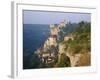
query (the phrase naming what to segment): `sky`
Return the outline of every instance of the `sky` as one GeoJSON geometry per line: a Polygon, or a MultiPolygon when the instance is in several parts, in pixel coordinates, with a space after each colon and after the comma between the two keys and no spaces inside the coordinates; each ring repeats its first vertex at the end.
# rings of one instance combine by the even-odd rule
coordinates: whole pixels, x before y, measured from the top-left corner
{"type": "Polygon", "coordinates": [[[77,23],[81,21],[84,21],[91,22],[91,14],[89,13],[74,13],[76,12],[71,13],[65,12],[67,13],[61,12],[57,12],[43,11],[38,11],[24,10],[23,13],[23,23],[26,24],[57,24],[65,20],[68,21],[70,21],[72,23],[77,23]]]}

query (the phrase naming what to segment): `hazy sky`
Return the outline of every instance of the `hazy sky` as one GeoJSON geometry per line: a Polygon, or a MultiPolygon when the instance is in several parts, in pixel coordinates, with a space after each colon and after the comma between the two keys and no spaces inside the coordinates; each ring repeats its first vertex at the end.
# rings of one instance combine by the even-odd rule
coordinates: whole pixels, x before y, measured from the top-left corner
{"type": "Polygon", "coordinates": [[[87,13],[74,13],[76,12],[72,13],[69,13],[65,12],[67,13],[59,12],[53,12],[39,11],[34,11],[24,10],[23,13],[23,20],[24,24],[53,24],[62,22],[64,20],[69,21],[73,23],[76,23],[81,21],[85,21],[90,22],[91,20],[91,14],[87,13]]]}

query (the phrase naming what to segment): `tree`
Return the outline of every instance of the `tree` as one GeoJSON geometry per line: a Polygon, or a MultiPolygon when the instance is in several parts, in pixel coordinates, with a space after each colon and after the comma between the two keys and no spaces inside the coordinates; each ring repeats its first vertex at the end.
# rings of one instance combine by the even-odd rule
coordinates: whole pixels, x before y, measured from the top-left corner
{"type": "Polygon", "coordinates": [[[60,58],[60,62],[57,63],[56,67],[70,67],[71,66],[69,57],[67,56],[63,53],[64,54],[61,54],[60,58]]]}
{"type": "Polygon", "coordinates": [[[40,63],[40,59],[37,54],[33,54],[30,61],[31,67],[32,68],[38,68],[41,62],[40,63]]]}

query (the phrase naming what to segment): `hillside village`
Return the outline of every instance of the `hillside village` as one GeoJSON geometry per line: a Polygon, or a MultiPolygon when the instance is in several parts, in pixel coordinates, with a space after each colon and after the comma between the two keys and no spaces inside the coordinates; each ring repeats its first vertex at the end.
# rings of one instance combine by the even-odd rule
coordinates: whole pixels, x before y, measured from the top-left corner
{"type": "MultiPolygon", "coordinates": [[[[41,66],[39,67],[69,67],[84,66],[89,66],[91,64],[90,57],[90,49],[88,49],[86,44],[84,42],[84,47],[85,45],[84,49],[80,49],[81,45],[79,41],[77,44],[75,42],[74,44],[75,38],[78,42],[77,38],[78,40],[79,34],[77,32],[73,32],[73,33],[66,34],[65,28],[67,28],[70,23],[65,20],[64,21],[58,24],[52,24],[48,25],[50,26],[50,34],[46,41],[45,41],[44,45],[35,51],[35,54],[37,54],[40,60],[41,64],[40,64],[41,66]],[[77,33],[78,35],[78,36],[76,35],[77,33]],[[73,43],[74,45],[71,44],[73,43]],[[75,48],[72,47],[74,46],[75,48]]],[[[89,42],[90,43],[90,35],[87,34],[83,34],[86,36],[88,35],[88,40],[89,42]]],[[[90,46],[90,44],[88,46],[89,48],[90,46]]],[[[83,24],[82,26],[84,26],[83,24]]],[[[83,48],[83,45],[82,46],[83,48]]]]}

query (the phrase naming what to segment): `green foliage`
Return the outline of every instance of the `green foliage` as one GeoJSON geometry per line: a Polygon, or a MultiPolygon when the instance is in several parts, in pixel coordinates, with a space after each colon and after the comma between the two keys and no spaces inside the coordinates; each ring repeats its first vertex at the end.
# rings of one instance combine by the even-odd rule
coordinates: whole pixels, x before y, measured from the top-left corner
{"type": "Polygon", "coordinates": [[[54,67],[56,63],[54,62],[50,62],[52,63],[48,63],[47,66],[49,68],[54,67]]]}
{"type": "Polygon", "coordinates": [[[60,62],[57,63],[56,67],[70,67],[71,65],[70,66],[70,61],[69,57],[67,57],[64,53],[62,54],[61,54],[60,58],[60,62]]]}
{"type": "Polygon", "coordinates": [[[37,54],[33,54],[31,60],[30,59],[31,65],[31,67],[34,68],[38,68],[40,64],[41,63],[39,58],[37,54]]]}
{"type": "Polygon", "coordinates": [[[49,50],[51,53],[58,51],[57,50],[55,46],[53,45],[52,45],[49,50]]]}
{"type": "Polygon", "coordinates": [[[56,57],[52,59],[55,60],[51,62],[46,64],[46,67],[51,68],[51,67],[55,67],[55,66],[58,61],[58,57],[56,55],[56,57]]]}
{"type": "Polygon", "coordinates": [[[90,51],[91,47],[91,39],[90,41],[91,38],[90,36],[91,30],[90,26],[91,28],[90,23],[85,22],[81,21],[83,22],[80,22],[78,26],[80,27],[77,27],[76,31],[72,33],[76,36],[74,36],[74,40],[69,40],[66,42],[67,44],[70,48],[70,50],[69,51],[75,54],[75,53],[88,52],[90,51]]]}

